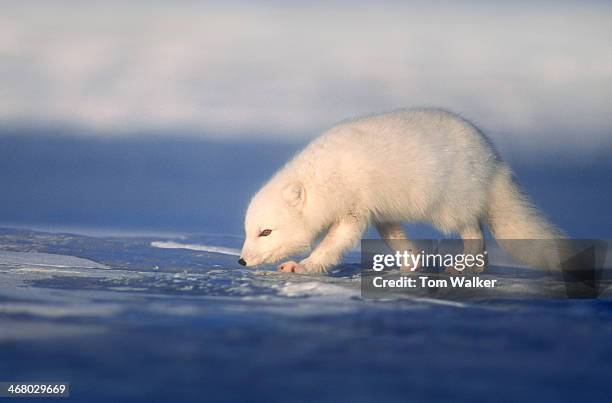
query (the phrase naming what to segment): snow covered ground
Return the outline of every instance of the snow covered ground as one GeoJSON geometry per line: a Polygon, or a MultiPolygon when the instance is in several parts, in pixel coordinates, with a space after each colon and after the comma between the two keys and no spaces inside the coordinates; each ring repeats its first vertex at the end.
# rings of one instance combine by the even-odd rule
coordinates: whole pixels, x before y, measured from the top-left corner
{"type": "Polygon", "coordinates": [[[461,301],[412,296],[384,301],[362,299],[360,289],[360,272],[355,255],[349,256],[348,263],[324,277],[299,276],[241,268],[235,261],[241,239],[217,235],[182,238],[97,237],[10,229],[0,229],[0,372],[3,380],[70,381],[73,399],[90,402],[111,399],[124,401],[247,400],[279,401],[320,399],[326,401],[443,401],[470,401],[491,398],[510,401],[528,398],[546,401],[602,401],[610,396],[609,374],[612,369],[612,307],[609,289],[597,300],[547,299],[532,285],[539,277],[516,268],[493,267],[490,276],[505,279],[507,287],[497,298],[461,301]]]}

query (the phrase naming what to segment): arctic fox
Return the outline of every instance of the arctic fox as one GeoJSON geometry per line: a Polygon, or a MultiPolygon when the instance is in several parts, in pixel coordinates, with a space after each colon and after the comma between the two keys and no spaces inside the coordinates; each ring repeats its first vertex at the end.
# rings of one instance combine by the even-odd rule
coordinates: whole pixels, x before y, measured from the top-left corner
{"type": "MultiPolygon", "coordinates": [[[[417,221],[429,223],[445,234],[457,233],[471,248],[471,253],[480,253],[484,245],[482,224],[486,223],[496,239],[558,239],[563,235],[544,219],[523,194],[514,181],[509,167],[501,160],[490,142],[477,127],[455,114],[440,109],[406,109],[354,119],[335,126],[316,139],[284,166],[251,200],[245,219],[245,240],[239,261],[241,265],[250,266],[276,262],[289,256],[306,252],[321,235],[325,235],[308,257],[298,263],[289,261],[278,266],[279,271],[299,273],[320,273],[339,263],[344,251],[354,246],[369,224],[374,225],[381,237],[394,249],[399,241],[410,245],[400,223],[404,221],[417,221]]],[[[547,266],[541,256],[514,256],[532,266],[547,266]]],[[[513,248],[501,242],[502,247],[513,248]]]]}

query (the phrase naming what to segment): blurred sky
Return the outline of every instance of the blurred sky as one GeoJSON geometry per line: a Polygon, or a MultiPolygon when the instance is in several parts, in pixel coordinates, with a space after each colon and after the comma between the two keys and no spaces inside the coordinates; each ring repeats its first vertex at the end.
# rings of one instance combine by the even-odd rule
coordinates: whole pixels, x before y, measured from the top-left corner
{"type": "Polygon", "coordinates": [[[522,2],[476,1],[454,2],[255,2],[67,1],[1,1],[0,20],[0,118],[4,126],[64,125],[79,129],[77,133],[115,136],[137,132],[228,137],[308,138],[345,117],[405,106],[442,106],[466,115],[495,137],[513,136],[508,141],[528,149],[534,145],[565,149],[601,150],[612,144],[612,4],[608,2],[522,2]]]}
{"type": "MultiPolygon", "coordinates": [[[[612,122],[612,2],[502,2],[498,1],[426,2],[288,2],[104,1],[0,1],[0,224],[111,227],[240,234],[247,201],[263,182],[312,137],[337,122],[351,116],[407,106],[439,106],[458,112],[475,122],[490,135],[528,193],[550,218],[574,237],[610,236],[612,195],[612,122]]],[[[409,230],[415,236],[428,233],[409,230]]]]}

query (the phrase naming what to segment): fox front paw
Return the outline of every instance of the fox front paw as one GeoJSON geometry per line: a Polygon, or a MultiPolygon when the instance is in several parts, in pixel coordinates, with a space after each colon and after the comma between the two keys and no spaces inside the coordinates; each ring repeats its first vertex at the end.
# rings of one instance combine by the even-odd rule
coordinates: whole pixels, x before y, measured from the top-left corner
{"type": "Polygon", "coordinates": [[[305,274],[320,274],[326,272],[325,268],[321,265],[313,263],[307,259],[305,259],[298,263],[294,261],[289,261],[282,264],[277,267],[277,271],[282,272],[288,273],[305,274]]]}
{"type": "Polygon", "coordinates": [[[283,263],[277,267],[277,271],[287,273],[305,273],[306,271],[305,267],[302,265],[294,261],[288,261],[284,263],[283,263]]]}

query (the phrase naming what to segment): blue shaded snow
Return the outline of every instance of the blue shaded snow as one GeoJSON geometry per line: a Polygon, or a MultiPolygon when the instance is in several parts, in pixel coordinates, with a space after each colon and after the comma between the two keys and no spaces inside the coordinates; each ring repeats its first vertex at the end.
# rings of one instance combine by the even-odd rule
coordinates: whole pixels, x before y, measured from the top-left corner
{"type": "MultiPolygon", "coordinates": [[[[179,238],[159,237],[95,237],[0,228],[0,372],[2,380],[71,381],[71,401],[343,401],[473,401],[477,400],[602,401],[610,398],[609,374],[612,370],[612,302],[609,297],[592,300],[554,300],[539,298],[500,298],[477,301],[450,301],[422,298],[377,301],[361,299],[357,257],[351,254],[345,264],[324,278],[275,273],[272,267],[253,270],[237,266],[235,252],[242,240],[233,236],[203,235],[179,238]],[[199,250],[180,248],[176,245],[200,245],[199,250]]],[[[519,294],[529,279],[516,268],[517,278],[513,285],[519,294]]]]}

